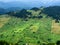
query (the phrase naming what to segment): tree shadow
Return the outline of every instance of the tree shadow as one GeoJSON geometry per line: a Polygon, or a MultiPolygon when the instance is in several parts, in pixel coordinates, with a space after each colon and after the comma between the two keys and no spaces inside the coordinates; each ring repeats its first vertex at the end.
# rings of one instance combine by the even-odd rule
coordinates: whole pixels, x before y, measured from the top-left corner
{"type": "Polygon", "coordinates": [[[60,45],[60,41],[58,41],[57,40],[56,45],[60,45]]]}
{"type": "Polygon", "coordinates": [[[9,43],[5,41],[0,41],[0,45],[9,45],[9,43]]]}

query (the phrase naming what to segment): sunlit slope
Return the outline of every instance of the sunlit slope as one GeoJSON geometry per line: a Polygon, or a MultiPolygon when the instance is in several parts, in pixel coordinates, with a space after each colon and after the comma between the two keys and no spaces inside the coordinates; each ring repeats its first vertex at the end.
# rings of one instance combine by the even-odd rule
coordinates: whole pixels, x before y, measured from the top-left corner
{"type": "MultiPolygon", "coordinates": [[[[51,26],[52,22],[51,24],[52,20],[53,19],[47,18],[49,19],[45,18],[37,19],[38,18],[33,19],[31,18],[26,21],[20,18],[13,17],[9,17],[11,18],[7,21],[7,19],[5,24],[4,22],[4,24],[0,29],[0,40],[4,40],[10,43],[14,43],[12,44],[18,43],[19,44],[28,43],[32,44],[30,43],[34,44],[38,44],[39,42],[43,43],[47,43],[52,41],[48,39],[51,39],[51,26]]],[[[7,16],[6,18],[8,19],[7,16]]],[[[0,21],[0,23],[1,23],[1,22],[0,21]]],[[[3,24],[3,23],[2,22],[2,24],[3,24]]]]}
{"type": "Polygon", "coordinates": [[[9,43],[11,45],[18,45],[16,44],[20,45],[24,45],[22,44],[29,45],[27,44],[32,45],[46,44],[47,45],[49,43],[55,43],[60,40],[60,20],[59,23],[56,23],[56,20],[51,17],[47,17],[47,14],[41,13],[41,10],[37,11],[31,10],[27,10],[27,11],[32,13],[31,17],[29,19],[30,14],[27,18],[23,19],[25,18],[20,18],[9,15],[0,15],[0,41],[5,41],[9,43]],[[41,16],[43,17],[41,18],[36,18],[40,16],[41,16]]]}

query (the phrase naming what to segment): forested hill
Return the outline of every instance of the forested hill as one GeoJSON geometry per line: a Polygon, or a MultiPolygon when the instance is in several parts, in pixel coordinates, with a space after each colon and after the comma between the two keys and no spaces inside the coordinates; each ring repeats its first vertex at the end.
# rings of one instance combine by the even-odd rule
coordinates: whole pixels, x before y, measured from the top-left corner
{"type": "Polygon", "coordinates": [[[7,12],[7,10],[3,8],[0,8],[0,14],[3,14],[7,12]]]}
{"type": "Polygon", "coordinates": [[[32,12],[31,11],[39,12],[40,10],[40,13],[35,15],[37,15],[38,16],[33,16],[36,17],[38,17],[39,14],[39,16],[42,14],[46,14],[48,18],[49,17],[52,17],[53,19],[60,20],[60,6],[52,6],[48,7],[43,8],[45,7],[43,7],[39,8],[35,7],[31,9],[28,11],[25,9],[19,10],[21,11],[17,11],[6,13],[9,14],[12,16],[19,17],[24,16],[22,17],[28,17],[29,14],[30,16],[31,18],[32,16],[32,12]],[[16,12],[16,13],[15,14],[15,12],[16,12]],[[24,14],[25,15],[23,15],[23,14],[24,14]]]}
{"type": "MultiPolygon", "coordinates": [[[[0,14],[4,14],[4,13],[10,14],[11,16],[15,16],[15,17],[22,17],[23,16],[23,17],[28,17],[28,15],[30,15],[30,17],[32,17],[32,12],[31,11],[39,12],[40,11],[40,13],[39,14],[36,14],[38,18],[38,15],[40,16],[40,14],[46,14],[47,15],[47,17],[52,17],[53,19],[60,20],[60,6],[41,7],[41,8],[34,7],[34,8],[30,9],[28,12],[26,9],[21,9],[21,10],[15,8],[14,10],[9,11],[9,9],[3,9],[3,8],[0,8],[0,14]],[[19,10],[18,12],[17,10],[19,10]],[[15,13],[15,12],[17,12],[15,13]],[[23,14],[25,14],[23,15],[23,14]],[[14,11],[15,10],[15,11],[14,11]]],[[[36,17],[36,16],[35,16],[36,17]]]]}
{"type": "MultiPolygon", "coordinates": [[[[0,15],[0,45],[57,45],[55,44],[60,45],[60,6],[53,6],[51,7],[43,7],[39,8],[35,7],[29,10],[24,9],[17,11],[11,11],[4,14],[3,12],[3,15],[0,15]]],[[[2,12],[5,10],[0,11],[2,12]]]]}
{"type": "Polygon", "coordinates": [[[42,12],[45,14],[47,14],[47,16],[53,17],[53,18],[58,20],[59,19],[60,21],[60,6],[53,6],[45,8],[44,8],[42,12]]]}

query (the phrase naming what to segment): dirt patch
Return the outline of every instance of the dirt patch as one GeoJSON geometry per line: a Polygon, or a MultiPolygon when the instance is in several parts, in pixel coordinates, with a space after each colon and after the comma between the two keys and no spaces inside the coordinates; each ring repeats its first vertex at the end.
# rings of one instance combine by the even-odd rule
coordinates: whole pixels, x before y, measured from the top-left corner
{"type": "Polygon", "coordinates": [[[55,20],[53,20],[52,23],[52,28],[51,32],[56,34],[60,34],[60,24],[59,23],[55,23],[55,20]]]}
{"type": "Polygon", "coordinates": [[[7,23],[10,18],[9,16],[9,18],[3,17],[4,18],[0,18],[0,28],[3,27],[4,24],[7,23]]]}

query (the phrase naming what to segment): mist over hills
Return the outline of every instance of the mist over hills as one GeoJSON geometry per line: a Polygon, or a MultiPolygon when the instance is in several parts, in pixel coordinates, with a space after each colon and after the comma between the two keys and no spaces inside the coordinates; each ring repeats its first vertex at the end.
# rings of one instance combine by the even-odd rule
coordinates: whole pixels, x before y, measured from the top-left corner
{"type": "Polygon", "coordinates": [[[40,1],[38,2],[34,1],[36,2],[29,1],[31,2],[26,2],[16,1],[8,2],[4,2],[0,1],[0,14],[5,13],[10,11],[14,11],[24,9],[30,9],[34,7],[40,8],[41,6],[45,7],[54,6],[60,6],[60,2],[58,1],[53,1],[53,4],[52,1],[48,2],[46,2],[41,1],[40,3],[40,1]]]}
{"type": "Polygon", "coordinates": [[[60,2],[59,1],[55,1],[51,2],[53,1],[47,2],[41,2],[43,1],[39,2],[41,1],[37,2],[36,1],[34,2],[22,2],[18,1],[8,2],[1,2],[0,0],[0,8],[3,8],[7,9],[5,8],[17,7],[29,9],[33,7],[39,7],[44,6],[45,7],[52,6],[56,6],[57,5],[60,6],[59,3],[60,5],[60,2]]]}
{"type": "Polygon", "coordinates": [[[4,3],[6,2],[0,2],[0,7],[3,8],[8,9],[6,8],[17,7],[24,8],[22,7],[26,8],[25,7],[27,8],[27,5],[25,3],[21,2],[10,2],[4,3]]]}

